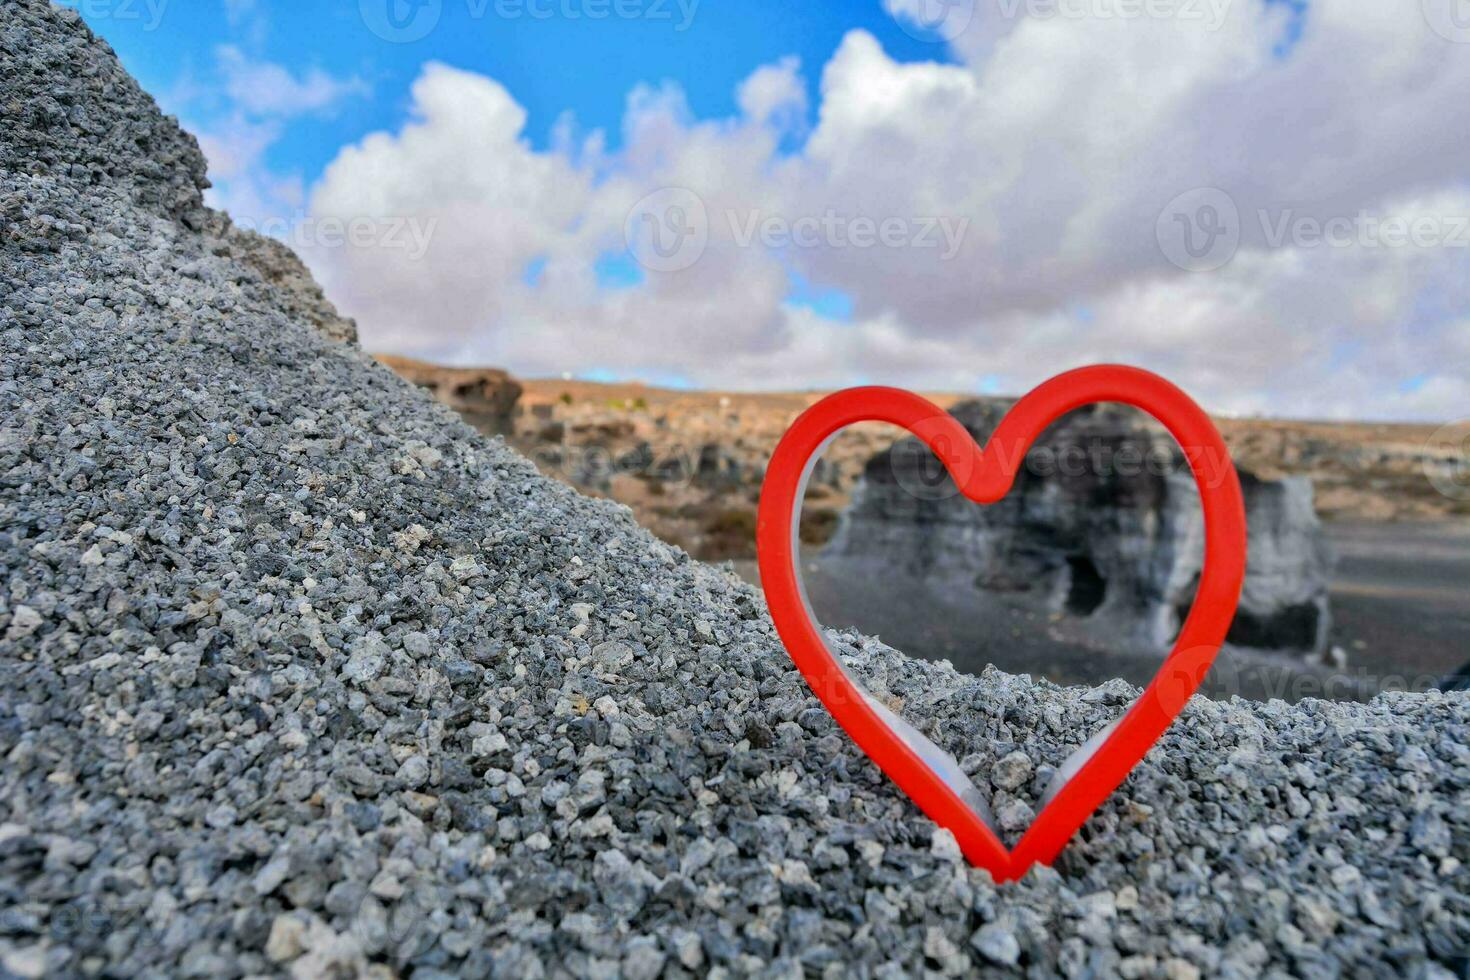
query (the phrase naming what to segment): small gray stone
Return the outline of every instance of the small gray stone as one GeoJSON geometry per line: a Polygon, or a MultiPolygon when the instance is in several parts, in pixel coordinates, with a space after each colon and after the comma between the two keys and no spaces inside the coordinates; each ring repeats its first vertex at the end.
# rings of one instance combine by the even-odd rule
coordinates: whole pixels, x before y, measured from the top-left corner
{"type": "Polygon", "coordinates": [[[385,666],[388,651],[380,636],[373,634],[361,639],[358,643],[343,669],[343,675],[347,680],[359,684],[365,684],[377,678],[385,666]]]}
{"type": "Polygon", "coordinates": [[[1426,811],[1416,815],[1410,825],[1410,841],[1417,850],[1433,857],[1445,857],[1449,855],[1452,842],[1452,837],[1448,824],[1436,812],[1426,811]]]}
{"type": "Polygon", "coordinates": [[[1003,966],[1013,966],[1018,963],[1021,950],[1020,943],[1011,929],[999,923],[991,923],[981,927],[972,935],[970,942],[973,947],[992,963],[1003,966]]]}
{"type": "Polygon", "coordinates": [[[594,861],[593,878],[599,888],[603,901],[613,913],[623,918],[632,918],[642,907],[648,896],[648,888],[644,878],[621,851],[610,849],[599,853],[594,861]]]}
{"type": "Polygon", "coordinates": [[[301,955],[305,948],[306,924],[295,915],[281,914],[274,919],[265,948],[266,957],[277,964],[290,961],[301,955]]]}
{"type": "Polygon", "coordinates": [[[423,787],[428,781],[430,777],[430,762],[425,756],[415,754],[404,760],[397,771],[396,778],[409,788],[416,789],[423,787]]]}
{"type": "Polygon", "coordinates": [[[291,869],[291,863],[289,855],[284,853],[276,853],[269,862],[258,871],[251,884],[257,894],[263,896],[271,894],[289,877],[291,869]]]}
{"type": "Polygon", "coordinates": [[[11,614],[10,624],[7,630],[6,639],[12,642],[29,636],[37,630],[44,620],[40,613],[31,607],[24,604],[17,604],[11,614]]]}
{"type": "Polygon", "coordinates": [[[623,976],[629,980],[656,980],[663,971],[668,956],[660,949],[657,940],[649,937],[635,937],[628,942],[622,965],[623,976]]]}
{"type": "Polygon", "coordinates": [[[991,781],[996,787],[1007,790],[1015,790],[1022,786],[1031,778],[1033,767],[1030,757],[1017,749],[996,762],[991,774],[991,781]]]}
{"type": "Polygon", "coordinates": [[[995,809],[996,822],[1003,831],[1014,832],[1024,830],[1032,821],[1034,817],[1034,811],[1024,800],[1016,799],[1010,799],[995,809]]]}

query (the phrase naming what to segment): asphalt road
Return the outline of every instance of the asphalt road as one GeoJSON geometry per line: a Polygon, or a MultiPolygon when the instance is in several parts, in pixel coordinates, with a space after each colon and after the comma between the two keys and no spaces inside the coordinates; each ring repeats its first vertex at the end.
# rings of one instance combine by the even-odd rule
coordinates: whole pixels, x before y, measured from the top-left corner
{"type": "Polygon", "coordinates": [[[1331,524],[1327,529],[1339,557],[1330,599],[1334,618],[1333,641],[1348,653],[1349,666],[1385,679],[1448,674],[1470,660],[1470,522],[1416,524],[1331,524]]]}
{"type": "MultiPolygon", "coordinates": [[[[1346,654],[1346,666],[1312,665],[1296,660],[1229,648],[1222,651],[1200,692],[1212,697],[1361,699],[1381,690],[1426,690],[1470,658],[1470,522],[1419,524],[1329,524],[1327,533],[1339,557],[1331,595],[1334,624],[1331,641],[1346,654]]],[[[977,673],[990,663],[1006,671],[1044,677],[1062,684],[1095,684],[1116,676],[1142,686],[1158,668],[1159,657],[1086,642],[1085,622],[1059,620],[1004,598],[972,591],[943,590],[931,584],[889,575],[877,576],[856,567],[809,555],[804,564],[804,582],[818,618],[827,626],[854,626],[910,654],[932,660],[948,659],[960,670],[977,673]]],[[[754,580],[754,563],[739,563],[738,571],[754,580]]]]}

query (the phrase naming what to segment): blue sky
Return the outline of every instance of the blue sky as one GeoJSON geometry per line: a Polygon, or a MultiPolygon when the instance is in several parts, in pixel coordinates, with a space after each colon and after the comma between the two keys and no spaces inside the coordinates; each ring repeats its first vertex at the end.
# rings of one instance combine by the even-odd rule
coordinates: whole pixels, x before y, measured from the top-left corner
{"type": "Polygon", "coordinates": [[[187,113],[196,124],[207,124],[230,107],[218,94],[218,48],[235,46],[251,59],[290,66],[298,74],[315,67],[334,77],[359,77],[371,94],[334,103],[333,111],[292,121],[268,150],[264,161],[275,170],[316,178],[342,147],[373,131],[397,128],[408,110],[408,88],[426,61],[437,61],[497,78],[529,113],[526,136],[538,150],[548,147],[556,123],[569,112],[579,131],[604,130],[611,150],[619,149],[626,97],[638,85],[676,81],[696,118],[719,118],[735,114],[735,87],[754,67],[792,54],[801,59],[811,102],[817,104],[819,73],[848,29],[865,29],[878,38],[889,55],[900,61],[951,60],[946,46],[913,38],[874,0],[792,3],[787,0],[682,0],[634,0],[642,16],[593,20],[558,12],[598,9],[576,0],[529,0],[536,11],[553,11],[553,16],[532,16],[519,0],[443,0],[437,26],[420,40],[389,44],[370,30],[355,0],[228,2],[224,0],[150,0],[163,6],[155,19],[146,0],[74,0],[92,28],[111,43],[130,72],[170,110],[187,113]]]}
{"type": "MultiPolygon", "coordinates": [[[[736,115],[735,90],[753,67],[795,55],[806,68],[803,78],[811,104],[819,102],[820,70],[852,28],[870,31],[896,61],[953,61],[947,46],[918,27],[907,31],[874,0],[793,3],[776,0],[630,0],[635,17],[598,16],[597,0],[354,0],[314,3],[279,0],[75,0],[74,5],[93,29],[111,43],[130,72],[195,131],[223,124],[237,107],[222,93],[221,50],[229,47],[253,63],[280,64],[299,77],[318,69],[326,78],[359,80],[361,87],[346,97],[331,100],[330,109],[282,119],[258,160],[271,173],[299,177],[308,190],[342,148],[370,133],[400,127],[409,112],[408,89],[428,60],[491,76],[505,86],[528,114],[524,138],[539,151],[551,146],[556,126],[569,124],[577,135],[601,130],[611,153],[622,149],[622,123],[629,93],[640,85],[677,84],[694,118],[722,118],[736,115]],[[438,16],[434,26],[422,39],[388,42],[373,30],[382,23],[363,10],[375,3],[398,3],[405,24],[422,4],[423,16],[438,16]]],[[[787,302],[833,320],[849,319],[853,302],[841,288],[815,285],[793,270],[787,302]]],[[[604,254],[594,267],[599,283],[609,290],[642,283],[643,271],[628,254],[604,254]]],[[[799,151],[805,132],[790,133],[782,149],[799,151]]],[[[527,283],[536,280],[542,263],[534,259],[524,271],[527,283]]]]}

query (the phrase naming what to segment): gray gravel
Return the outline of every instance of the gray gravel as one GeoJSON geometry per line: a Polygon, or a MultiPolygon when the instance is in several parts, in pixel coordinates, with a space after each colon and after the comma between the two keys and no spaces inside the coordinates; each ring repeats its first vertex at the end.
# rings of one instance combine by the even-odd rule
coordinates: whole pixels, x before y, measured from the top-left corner
{"type": "MultiPolygon", "coordinates": [[[[1051,976],[1464,976],[1470,937],[1470,695],[1386,695],[1368,704],[1195,702],[1052,868],[1002,888],[961,862],[957,850],[840,733],[791,669],[753,589],[650,538],[621,507],[580,497],[381,370],[347,341],[347,329],[308,287],[274,288],[249,256],[260,250],[201,207],[202,159],[73,16],[31,0],[7,0],[0,26],[0,606],[0,975],[166,976],[884,976],[986,972],[1051,976]]],[[[847,634],[842,645],[867,684],[990,785],[995,812],[1024,818],[1057,761],[1126,706],[1132,687],[1062,688],[992,671],[973,678],[847,634]]]]}

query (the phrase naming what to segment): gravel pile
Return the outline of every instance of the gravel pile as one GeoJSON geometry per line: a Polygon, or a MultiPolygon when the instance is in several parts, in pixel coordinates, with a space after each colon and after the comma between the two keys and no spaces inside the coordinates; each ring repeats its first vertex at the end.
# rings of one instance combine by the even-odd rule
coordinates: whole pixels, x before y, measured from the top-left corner
{"type": "MultiPolygon", "coordinates": [[[[0,888],[0,974],[146,976],[889,976],[989,971],[1044,976],[1465,975],[1470,926],[1470,695],[1383,696],[1369,704],[1195,702],[1053,868],[997,888],[833,727],[778,645],[755,590],[652,539],[618,506],[579,497],[373,364],[288,255],[237,232],[202,206],[203,164],[194,142],[163,116],[73,15],[37,0],[7,0],[0,22],[0,888]]],[[[968,677],[847,633],[841,642],[868,685],[977,774],[1014,838],[1056,763],[1129,702],[1127,685],[1065,689],[993,671],[968,677]]]]}

